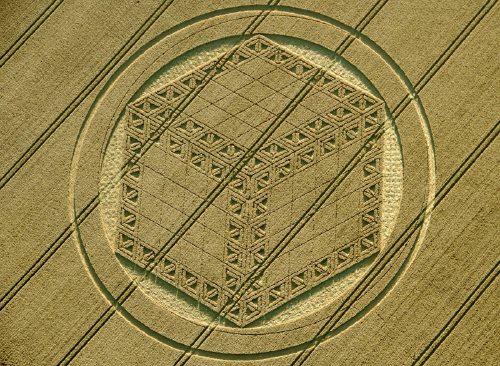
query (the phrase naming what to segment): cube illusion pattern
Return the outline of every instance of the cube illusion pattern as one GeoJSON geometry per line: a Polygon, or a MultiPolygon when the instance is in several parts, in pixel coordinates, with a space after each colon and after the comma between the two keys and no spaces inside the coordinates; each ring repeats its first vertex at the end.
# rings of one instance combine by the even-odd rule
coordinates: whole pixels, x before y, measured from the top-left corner
{"type": "MultiPolygon", "coordinates": [[[[143,269],[150,263],[175,230],[192,211],[184,206],[197,204],[230,170],[305,85],[319,67],[260,34],[242,42],[231,56],[207,83],[202,82],[218,61],[214,60],[128,104],[126,112],[125,160],[137,154],[149,139],[156,142],[139,161],[130,166],[122,181],[121,209],[117,253],[143,269]],[[180,103],[194,91],[199,92],[186,109],[173,118],[180,103]],[[160,126],[167,126],[163,133],[156,133],[160,126]]],[[[317,189],[330,181],[383,121],[383,101],[327,71],[265,144],[233,179],[202,220],[187,233],[153,270],[154,275],[179,289],[214,311],[219,312],[246,278],[264,261],[270,251],[318,195],[317,189]]],[[[342,272],[379,251],[381,169],[381,147],[377,144],[349,175],[349,186],[317,212],[317,227],[281,253],[265,274],[233,307],[226,317],[237,326],[245,326],[333,276],[342,272]]]]}

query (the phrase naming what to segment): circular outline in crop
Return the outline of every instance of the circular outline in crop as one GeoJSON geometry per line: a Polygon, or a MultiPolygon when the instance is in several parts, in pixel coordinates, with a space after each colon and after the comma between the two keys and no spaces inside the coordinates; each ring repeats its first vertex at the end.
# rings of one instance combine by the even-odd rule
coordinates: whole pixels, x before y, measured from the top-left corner
{"type": "MultiPolygon", "coordinates": [[[[185,62],[189,63],[192,57],[196,59],[199,54],[205,52],[210,52],[222,45],[222,48],[232,47],[248,38],[238,34],[215,39],[197,46],[173,58],[169,58],[167,63],[158,68],[153,68],[154,71],[138,89],[134,88],[138,82],[127,84],[127,88],[120,92],[121,100],[125,101],[127,95],[132,94],[126,104],[132,103],[150,90],[160,86],[151,87],[151,83],[156,81],[171,70],[180,66],[185,62]]],[[[293,36],[264,33],[259,33],[278,43],[282,42],[296,44],[300,41],[305,42],[305,50],[313,49],[321,55],[333,58],[340,58],[339,62],[355,76],[365,84],[366,89],[384,102],[386,112],[385,121],[393,124],[394,120],[386,102],[377,88],[361,71],[344,58],[333,51],[319,44],[293,36]]],[[[110,124],[106,132],[107,137],[101,149],[101,158],[100,162],[101,172],[106,168],[103,163],[114,133],[123,121],[125,110],[121,112],[117,108],[111,120],[116,122],[110,124]]],[[[301,324],[290,325],[285,331],[294,331],[304,328],[311,324],[317,323],[326,318],[326,312],[325,306],[333,306],[333,300],[322,306],[320,310],[314,309],[306,314],[295,315],[290,322],[297,323],[298,319],[308,318],[322,310],[325,310],[322,314],[313,321],[304,320],[301,324]]],[[[262,328],[272,328],[275,324],[259,324],[242,328],[220,325],[219,329],[228,333],[251,335],[253,330],[256,334],[263,334],[262,328]]],[[[175,304],[168,308],[168,310],[182,317],[186,320],[201,326],[207,326],[210,320],[198,320],[191,316],[186,316],[175,311],[175,304]]],[[[337,277],[333,277],[314,288],[317,289],[323,285],[330,286],[325,283],[329,282],[331,286],[337,277]]],[[[373,256],[362,271],[364,274],[368,269],[369,265],[377,256],[373,256]]],[[[284,331],[269,329],[265,334],[279,333],[284,331]]],[[[217,56],[212,55],[198,62],[207,62],[217,56]]],[[[393,125],[393,132],[396,139],[398,134],[397,126],[393,125]]],[[[176,44],[185,42],[186,38],[169,46],[173,49],[176,44]]],[[[280,308],[273,310],[274,314],[279,314],[280,308]]],[[[398,145],[397,150],[401,155],[401,149],[398,145]]],[[[126,272],[130,275],[130,270],[125,268],[126,272]]],[[[397,205],[399,213],[400,201],[397,205]]],[[[296,300],[292,299],[287,304],[296,300]]],[[[393,224],[397,223],[395,218],[393,224]]],[[[112,234],[108,233],[111,239],[112,234]]],[[[154,302],[154,295],[151,300],[154,302]]],[[[190,295],[182,295],[187,297],[190,295]]]]}
{"type": "MultiPolygon", "coordinates": [[[[429,168],[429,183],[427,187],[427,213],[429,213],[435,192],[434,167],[435,169],[434,150],[431,132],[425,110],[410,81],[396,62],[378,45],[362,33],[337,20],[316,12],[288,6],[276,6],[272,8],[284,14],[272,14],[272,16],[282,16],[303,18],[335,27],[355,37],[384,60],[404,85],[413,102],[420,119],[427,146],[427,157],[429,168]]],[[[70,187],[70,213],[77,237],[80,251],[85,265],[89,270],[92,279],[108,301],[116,306],[118,312],[134,325],[147,334],[168,345],[181,350],[188,350],[194,354],[221,359],[242,360],[254,360],[271,358],[293,353],[302,350],[314,342],[315,338],[296,345],[261,353],[254,353],[250,354],[219,352],[200,349],[192,349],[188,346],[165,336],[153,330],[137,319],[120,304],[116,304],[116,299],[104,285],[94,270],[82,239],[77,217],[75,195],[75,186],[73,183],[70,187]]],[[[231,15],[241,12],[250,12],[270,10],[269,6],[257,5],[247,5],[219,10],[201,15],[186,21],[163,32],[143,46],[128,59],[111,77],[100,91],[92,104],[80,129],[73,155],[70,174],[72,178],[76,177],[79,154],[84,140],[80,138],[88,126],[92,114],[107,90],[111,87],[117,75],[125,71],[127,67],[148,49],[166,37],[182,29],[218,16],[231,15]]],[[[367,305],[347,321],[326,336],[321,338],[321,342],[339,333],[353,324],[368,312],[371,303],[379,301],[393,286],[414,258],[418,248],[421,244],[431,216],[427,214],[421,229],[418,233],[410,251],[400,268],[384,287],[382,291],[367,305]]],[[[72,183],[77,180],[71,179],[72,183]]]]}

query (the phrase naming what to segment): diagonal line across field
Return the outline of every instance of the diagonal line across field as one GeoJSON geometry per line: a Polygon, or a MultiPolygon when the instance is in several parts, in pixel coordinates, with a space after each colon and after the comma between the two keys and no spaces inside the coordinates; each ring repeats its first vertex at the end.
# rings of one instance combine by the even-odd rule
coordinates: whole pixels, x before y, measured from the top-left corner
{"type": "MultiPolygon", "coordinates": [[[[388,0],[378,0],[356,26],[355,29],[361,33],[371,21],[380,11],[384,7],[388,0]]],[[[348,35],[344,39],[336,49],[335,53],[342,55],[351,45],[355,41],[355,37],[348,35]]]]}
{"type": "Polygon", "coordinates": [[[417,366],[424,365],[450,334],[482,295],[498,277],[500,273],[500,262],[497,261],[495,264],[487,274],[477,285],[468,296],[466,299],[459,307],[453,315],[433,338],[430,343],[426,346],[413,362],[411,366],[417,366]]]}
{"type": "Polygon", "coordinates": [[[98,196],[95,196],[81,211],[76,219],[76,223],[70,223],[56,239],[31,266],[23,275],[6,293],[0,300],[0,311],[2,311],[5,307],[29,281],[59,249],[73,233],[75,229],[75,225],[79,225],[92,213],[99,203],[98,196]]]}
{"type": "Polygon", "coordinates": [[[36,140],[9,169],[0,179],[0,189],[2,189],[53,134],[81,104],[86,98],[111,72],[119,63],[122,59],[154,23],[168,8],[172,4],[174,0],[165,0],[129,39],[88,84],[57,117],[36,140]]]}
{"type": "Polygon", "coordinates": [[[6,51],[0,58],[0,68],[11,58],[36,31],[56,10],[62,4],[64,0],[55,0],[45,8],[43,12],[23,33],[6,51]]]}
{"type": "MultiPolygon", "coordinates": [[[[420,94],[420,92],[460,46],[469,35],[493,8],[497,4],[498,0],[488,0],[471,19],[461,31],[453,40],[452,42],[436,60],[415,84],[415,92],[420,94]]],[[[412,96],[408,95],[397,105],[393,113],[400,113],[407,105],[411,103],[412,96]]]]}

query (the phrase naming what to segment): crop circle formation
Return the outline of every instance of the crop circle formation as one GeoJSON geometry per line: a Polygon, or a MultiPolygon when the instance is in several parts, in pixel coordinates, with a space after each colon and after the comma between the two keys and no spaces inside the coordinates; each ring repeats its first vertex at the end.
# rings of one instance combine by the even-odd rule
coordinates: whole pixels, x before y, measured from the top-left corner
{"type": "MultiPolygon", "coordinates": [[[[131,57],[102,89],[86,119],[73,158],[72,213],[77,223],[78,210],[94,194],[99,194],[98,216],[78,225],[79,246],[89,273],[104,296],[113,303],[125,285],[136,280],[139,289],[116,309],[133,324],[160,341],[184,350],[190,342],[174,332],[177,327],[196,330],[217,321],[210,349],[201,346],[195,353],[217,358],[248,359],[278,355],[306,346],[325,318],[332,313],[352,287],[370,271],[371,265],[399,233],[406,219],[427,203],[432,191],[433,150],[413,148],[412,138],[417,133],[428,146],[430,137],[422,104],[415,98],[415,114],[411,125],[394,123],[382,89],[346,59],[334,53],[333,39],[314,40],[314,34],[342,31],[346,35],[357,35],[370,57],[377,57],[402,87],[401,95],[414,94],[410,83],[392,59],[368,38],[336,20],[295,8],[280,7],[268,16],[269,26],[262,26],[262,33],[245,36],[237,35],[264,7],[247,6],[193,20],[163,33],[131,57]],[[387,131],[346,175],[344,169],[380,127],[387,131]],[[407,184],[417,174],[427,184],[417,189],[407,184]],[[298,23],[296,33],[282,26],[284,18],[298,23]],[[284,342],[268,342],[276,333],[285,334],[284,342]],[[423,167],[420,172],[404,168],[416,164],[423,167]],[[327,188],[340,179],[339,186],[329,192],[327,188]],[[265,267],[257,279],[253,274],[265,267]],[[319,208],[314,205],[324,199],[319,208]]],[[[338,332],[357,321],[386,295],[418,250],[418,240],[392,260],[387,281],[376,285],[359,311],[350,314],[338,325],[338,332]]]]}

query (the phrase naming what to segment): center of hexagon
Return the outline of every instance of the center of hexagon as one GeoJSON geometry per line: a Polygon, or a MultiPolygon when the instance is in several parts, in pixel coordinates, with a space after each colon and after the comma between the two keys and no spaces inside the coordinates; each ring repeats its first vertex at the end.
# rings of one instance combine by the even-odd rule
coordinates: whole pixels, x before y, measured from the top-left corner
{"type": "MultiPolygon", "coordinates": [[[[249,151],[254,144],[288,107],[294,109],[259,150],[253,152],[249,162],[167,253],[153,272],[156,277],[174,286],[218,313],[243,283],[263,262],[305,212],[383,121],[383,103],[376,97],[323,69],[324,75],[298,104],[292,103],[320,68],[263,36],[255,36],[241,43],[223,67],[211,78],[207,77],[218,62],[214,60],[132,102],[126,107],[125,158],[136,155],[148,140],[156,141],[139,161],[131,167],[121,182],[120,220],[117,224],[118,240],[116,253],[143,268],[149,265],[174,234],[210,193],[249,151]],[[185,102],[192,94],[196,95],[186,106],[185,102]]],[[[343,272],[379,251],[381,171],[381,147],[375,147],[350,173],[342,184],[272,263],[261,278],[232,308],[226,317],[239,326],[247,325],[328,279],[343,272]]]]}

